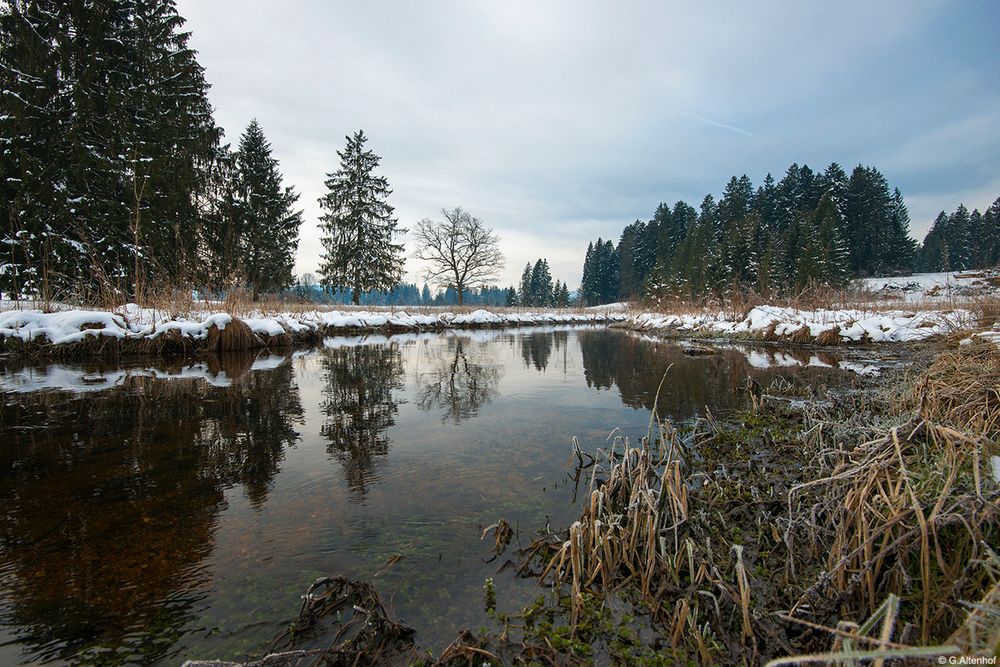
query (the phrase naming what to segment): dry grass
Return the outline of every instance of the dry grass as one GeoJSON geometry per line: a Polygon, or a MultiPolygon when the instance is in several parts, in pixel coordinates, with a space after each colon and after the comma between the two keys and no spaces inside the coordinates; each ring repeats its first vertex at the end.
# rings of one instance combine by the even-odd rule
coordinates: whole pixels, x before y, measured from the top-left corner
{"type": "MultiPolygon", "coordinates": [[[[771,469],[758,476],[708,469],[700,459],[724,442],[726,466],[738,471],[742,446],[759,453],[757,444],[709,416],[689,439],[682,440],[668,423],[655,420],[649,437],[636,447],[622,441],[599,456],[590,478],[589,502],[562,542],[542,540],[533,544],[528,557],[543,558],[542,580],[565,589],[574,601],[573,623],[589,592],[620,595],[628,591],[642,601],[666,646],[683,649],[700,663],[756,663],[782,655],[799,655],[783,664],[833,659],[822,648],[847,661],[921,655],[955,655],[959,649],[940,644],[975,618],[980,638],[1000,629],[995,573],[983,564],[991,558],[987,545],[1000,543],[1000,488],[989,471],[1000,407],[996,392],[1000,350],[983,344],[941,354],[927,371],[904,387],[899,377],[874,398],[865,392],[829,412],[812,409],[792,435],[777,434],[783,421],[765,422],[763,437],[773,451],[785,437],[792,440],[771,469]],[[773,495],[782,471],[797,470],[781,501],[773,495]],[[967,600],[984,600],[971,610],[967,600]]],[[[758,408],[772,413],[777,407],[757,403],[758,408]]]]}
{"type": "Polygon", "coordinates": [[[965,433],[970,433],[995,442],[1000,438],[1000,348],[990,342],[983,340],[941,353],[927,371],[922,380],[914,389],[913,396],[920,415],[930,421],[953,425],[965,433]]]}

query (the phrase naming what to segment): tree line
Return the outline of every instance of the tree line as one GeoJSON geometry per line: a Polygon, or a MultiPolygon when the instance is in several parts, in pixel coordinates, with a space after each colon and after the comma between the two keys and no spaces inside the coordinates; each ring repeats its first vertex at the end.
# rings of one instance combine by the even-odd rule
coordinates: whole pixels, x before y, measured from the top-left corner
{"type": "MultiPolygon", "coordinates": [[[[279,165],[259,123],[253,119],[232,151],[215,121],[207,95],[209,86],[173,0],[82,0],[70,3],[53,0],[8,0],[0,9],[0,193],[6,205],[0,217],[0,293],[82,301],[119,301],[173,288],[220,293],[242,288],[256,297],[290,290],[302,212],[295,208],[299,196],[283,183],[279,165]]],[[[326,193],[320,198],[323,251],[319,285],[335,300],[346,294],[357,305],[363,296],[397,291],[404,271],[402,233],[388,198],[391,192],[387,179],[376,172],[382,158],[366,147],[367,138],[361,130],[347,137],[338,168],[325,176],[326,193]]],[[[495,233],[462,209],[453,209],[443,223],[425,219],[418,222],[417,256],[430,262],[428,279],[440,287],[438,301],[495,300],[489,289],[504,260],[495,233]]]]}
{"type": "Polygon", "coordinates": [[[661,202],[649,221],[638,220],[624,228],[618,243],[602,238],[589,246],[585,260],[581,296],[588,305],[647,295],[688,297],[722,296],[735,289],[754,289],[761,292],[801,288],[814,283],[842,285],[852,276],[903,272],[912,267],[917,246],[909,235],[909,217],[899,189],[891,190],[884,176],[874,167],[857,166],[849,176],[836,162],[822,172],[815,172],[806,165],[792,164],[779,182],[769,174],[756,189],[746,175],[730,178],[719,201],[707,194],[697,209],[682,200],[672,206],[661,202]]]}
{"type": "Polygon", "coordinates": [[[921,246],[910,236],[908,212],[899,188],[891,188],[885,177],[874,167],[858,165],[849,175],[835,162],[822,172],[814,172],[806,165],[793,164],[778,182],[769,173],[756,189],[746,175],[730,178],[719,201],[707,194],[697,209],[682,200],[671,206],[662,202],[648,221],[637,220],[624,229],[617,243],[607,238],[590,243],[585,256],[580,298],[587,306],[640,297],[722,298],[736,290],[754,290],[762,294],[785,293],[816,285],[842,286],[853,277],[908,274],[916,269],[927,271],[956,270],[995,265],[1000,257],[1000,203],[994,203],[985,214],[969,213],[962,205],[952,216],[942,213],[921,246]],[[975,252],[967,239],[982,239],[975,252]]]}
{"type": "Polygon", "coordinates": [[[0,130],[0,196],[5,204],[0,231],[0,290],[8,294],[40,294],[79,299],[137,297],[151,286],[245,287],[256,295],[290,286],[301,217],[293,190],[283,186],[278,164],[258,122],[250,122],[235,151],[225,144],[206,94],[209,86],[172,0],[58,2],[51,0],[11,0],[0,7],[0,130]]]}
{"type": "Polygon", "coordinates": [[[919,270],[926,272],[955,271],[993,267],[1000,264],[1000,197],[982,213],[976,208],[971,212],[961,203],[951,215],[942,211],[934,221],[921,247],[917,263],[919,270]]]}

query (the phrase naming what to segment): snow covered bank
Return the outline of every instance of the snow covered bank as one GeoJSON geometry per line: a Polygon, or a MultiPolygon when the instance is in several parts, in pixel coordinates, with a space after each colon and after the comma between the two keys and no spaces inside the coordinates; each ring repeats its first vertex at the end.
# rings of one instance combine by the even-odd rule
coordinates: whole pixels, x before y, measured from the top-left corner
{"type": "Polygon", "coordinates": [[[254,313],[239,319],[225,313],[195,313],[175,318],[164,312],[129,304],[114,311],[68,310],[46,313],[39,310],[11,310],[0,313],[0,344],[9,351],[42,352],[49,350],[66,351],[98,346],[104,351],[121,352],[125,348],[134,352],[188,351],[204,349],[247,349],[319,340],[326,335],[368,332],[409,332],[429,330],[495,328],[532,325],[598,324],[625,320],[626,316],[614,313],[516,312],[494,312],[483,310],[466,313],[409,314],[405,312],[321,311],[270,314],[254,313]]]}
{"type": "Polygon", "coordinates": [[[908,303],[931,303],[953,298],[976,297],[1000,294],[1000,273],[994,270],[974,270],[959,272],[920,273],[902,277],[872,278],[857,279],[854,286],[882,296],[901,297],[908,303]]]}
{"type": "Polygon", "coordinates": [[[668,315],[645,313],[634,317],[624,325],[628,328],[641,331],[696,333],[708,335],[736,336],[804,343],[835,344],[869,342],[913,342],[949,332],[972,323],[973,317],[966,311],[939,311],[915,312],[896,310],[876,313],[853,310],[802,310],[772,306],[760,306],[751,310],[744,319],[733,321],[723,313],[690,315],[668,315]]]}

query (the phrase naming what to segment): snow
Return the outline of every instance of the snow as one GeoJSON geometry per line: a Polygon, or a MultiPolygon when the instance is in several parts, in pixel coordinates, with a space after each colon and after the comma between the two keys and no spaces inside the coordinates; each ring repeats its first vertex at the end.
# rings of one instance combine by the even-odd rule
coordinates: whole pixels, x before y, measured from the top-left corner
{"type": "Polygon", "coordinates": [[[995,270],[974,270],[958,272],[919,273],[903,277],[873,278],[857,279],[854,284],[859,288],[881,295],[901,296],[907,303],[942,301],[950,298],[981,295],[1000,292],[996,279],[999,277],[995,270]]]}
{"type": "MultiPolygon", "coordinates": [[[[110,370],[95,374],[86,374],[81,368],[64,365],[52,365],[39,368],[29,367],[0,374],[0,393],[24,393],[46,390],[71,391],[77,393],[99,392],[121,385],[130,377],[150,377],[160,379],[198,379],[217,387],[227,387],[232,385],[234,379],[228,376],[225,371],[212,372],[205,362],[198,362],[174,371],[169,371],[151,367],[141,367],[110,370]]],[[[276,367],[269,357],[262,361],[255,362],[250,370],[256,370],[276,367]]]]}
{"type": "Polygon", "coordinates": [[[990,460],[994,481],[1000,484],[1000,456],[992,456],[990,460]]]}
{"type": "Polygon", "coordinates": [[[843,342],[908,342],[917,341],[953,330],[956,326],[973,321],[973,315],[966,311],[925,311],[919,312],[896,310],[873,312],[854,310],[808,310],[771,306],[760,306],[752,309],[742,320],[730,320],[725,313],[704,314],[668,315],[644,313],[632,318],[629,323],[634,329],[650,331],[670,330],[725,335],[768,335],[772,333],[779,338],[789,337],[805,327],[813,337],[839,328],[839,335],[843,342]]]}
{"type": "MultiPolygon", "coordinates": [[[[111,311],[64,309],[53,312],[19,309],[11,302],[4,302],[0,307],[0,338],[12,338],[27,342],[42,338],[53,344],[73,343],[90,336],[106,336],[121,339],[153,339],[171,331],[194,340],[204,340],[213,325],[222,330],[234,319],[231,314],[206,312],[177,315],[160,310],[145,308],[133,303],[125,304],[111,311]]],[[[317,331],[321,329],[340,331],[366,330],[418,331],[430,328],[439,329],[541,325],[592,324],[626,320],[626,315],[615,313],[584,313],[538,312],[496,313],[484,310],[463,314],[446,312],[430,315],[404,312],[328,311],[317,310],[298,313],[265,314],[258,312],[249,313],[240,318],[256,334],[264,338],[317,331]]]]}

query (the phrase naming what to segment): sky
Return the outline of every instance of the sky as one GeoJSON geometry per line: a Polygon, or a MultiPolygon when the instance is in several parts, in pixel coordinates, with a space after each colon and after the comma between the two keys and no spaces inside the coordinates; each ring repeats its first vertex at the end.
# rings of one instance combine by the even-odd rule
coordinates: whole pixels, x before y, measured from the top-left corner
{"type": "MultiPolygon", "coordinates": [[[[516,285],[526,262],[547,257],[554,278],[578,287],[587,243],[599,237],[617,239],[626,223],[651,217],[658,203],[684,200],[696,207],[706,193],[718,196],[731,175],[747,174],[757,186],[768,172],[779,178],[793,162],[821,170],[830,163],[875,165],[906,198],[913,236],[921,240],[938,212],[962,204],[982,210],[1000,195],[1000,3],[991,0],[956,2],[879,1],[686,3],[576,0],[487,1],[177,0],[209,82],[216,119],[234,147],[250,119],[257,117],[305,214],[295,272],[316,272],[322,251],[318,223],[326,173],[337,170],[346,135],[363,128],[393,190],[390,199],[402,227],[413,228],[420,218],[440,219],[440,209],[461,206],[497,231],[507,261],[498,282],[516,285]]],[[[407,234],[407,280],[422,284],[424,267],[412,257],[415,246],[407,234]]]]}

